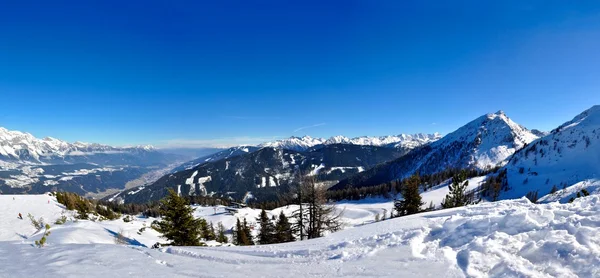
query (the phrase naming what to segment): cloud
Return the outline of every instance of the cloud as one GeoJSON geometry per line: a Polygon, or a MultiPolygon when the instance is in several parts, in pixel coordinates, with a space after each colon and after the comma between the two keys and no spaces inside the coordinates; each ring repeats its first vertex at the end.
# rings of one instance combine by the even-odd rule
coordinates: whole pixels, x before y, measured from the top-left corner
{"type": "Polygon", "coordinates": [[[312,128],[326,125],[326,123],[317,123],[319,124],[309,125],[311,126],[300,127],[298,128],[293,131],[294,133],[302,130],[312,128]]]}
{"type": "Polygon", "coordinates": [[[435,122],[431,123],[431,125],[438,125],[436,124],[438,123],[435,122]]]}
{"type": "Polygon", "coordinates": [[[268,137],[255,137],[244,136],[240,137],[231,137],[208,139],[173,139],[162,141],[159,145],[160,148],[201,148],[205,147],[218,148],[226,148],[234,146],[245,145],[255,145],[269,141],[275,140],[282,137],[278,136],[268,137]]]}

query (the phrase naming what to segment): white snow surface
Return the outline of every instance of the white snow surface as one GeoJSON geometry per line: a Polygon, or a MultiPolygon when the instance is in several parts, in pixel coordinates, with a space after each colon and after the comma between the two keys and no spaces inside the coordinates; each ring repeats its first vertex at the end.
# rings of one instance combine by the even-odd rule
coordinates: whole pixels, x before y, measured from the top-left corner
{"type": "Polygon", "coordinates": [[[276,141],[263,143],[258,147],[271,147],[287,149],[298,151],[303,151],[318,145],[345,144],[379,146],[389,146],[400,147],[408,149],[412,149],[425,144],[433,142],[441,138],[440,133],[428,134],[419,133],[419,134],[410,135],[404,134],[388,136],[373,137],[365,136],[350,138],[343,136],[333,136],[328,139],[322,138],[314,138],[310,136],[296,137],[292,137],[276,141]]]}
{"type": "MultiPolygon", "coordinates": [[[[28,277],[40,275],[47,277],[319,277],[530,277],[599,277],[600,258],[600,196],[594,195],[576,199],[573,203],[561,204],[556,202],[536,205],[523,198],[426,213],[374,223],[363,223],[318,239],[282,244],[246,247],[165,247],[158,250],[145,248],[158,240],[158,233],[149,228],[139,236],[136,231],[153,220],[137,218],[127,224],[121,220],[96,222],[88,221],[69,222],[64,225],[52,225],[47,247],[37,248],[31,243],[42,236],[26,220],[17,219],[17,213],[41,216],[52,224],[64,209],[49,195],[0,195],[0,277],[28,277]],[[115,245],[113,235],[121,230],[128,239],[129,245],[115,245]]],[[[371,200],[340,204],[338,209],[345,207],[346,221],[354,219],[356,223],[388,207],[390,203],[371,200]]],[[[235,216],[225,214],[222,207],[197,208],[195,215],[231,226],[238,216],[252,220],[258,216],[259,210],[243,209],[235,216]]],[[[290,206],[272,210],[269,214],[288,213],[294,208],[290,206]]]]}

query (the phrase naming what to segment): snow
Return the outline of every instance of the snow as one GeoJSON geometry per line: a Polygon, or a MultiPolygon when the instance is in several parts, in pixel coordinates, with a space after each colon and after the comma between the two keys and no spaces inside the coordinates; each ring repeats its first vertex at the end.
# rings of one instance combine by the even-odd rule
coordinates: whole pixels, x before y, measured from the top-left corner
{"type": "MultiPolygon", "coordinates": [[[[501,198],[508,199],[523,196],[532,191],[538,191],[539,197],[549,194],[553,186],[562,189],[586,181],[592,181],[600,179],[600,106],[594,106],[554,130],[550,134],[531,143],[513,156],[506,166],[508,181],[513,190],[501,194],[501,198]]],[[[547,200],[554,200],[557,198],[550,198],[547,200]]]]}
{"type": "Polygon", "coordinates": [[[389,146],[400,147],[408,149],[412,149],[435,141],[441,138],[440,133],[428,134],[421,134],[408,135],[404,134],[388,136],[372,137],[365,136],[350,138],[343,136],[333,136],[328,139],[320,138],[314,138],[309,136],[297,137],[292,137],[272,142],[266,142],[258,146],[260,147],[269,147],[280,148],[298,151],[304,151],[312,147],[319,145],[342,144],[377,146],[389,146]]]}
{"type": "Polygon", "coordinates": [[[40,163],[41,158],[73,156],[77,156],[102,153],[104,154],[128,152],[138,150],[154,150],[153,146],[115,147],[92,143],[84,143],[80,142],[70,143],[57,139],[49,137],[41,139],[34,137],[32,134],[18,131],[11,131],[4,128],[0,127],[0,158],[15,159],[21,163],[28,161],[40,163]],[[22,153],[26,155],[21,157],[22,153]]]}
{"type": "Polygon", "coordinates": [[[309,176],[314,176],[319,174],[320,170],[324,169],[325,167],[325,166],[322,162],[319,166],[313,165],[311,165],[313,169],[312,169],[308,175],[309,176]]]}
{"type": "MultiPolygon", "coordinates": [[[[136,233],[141,227],[148,226],[152,219],[135,218],[130,224],[120,220],[96,222],[82,220],[52,227],[47,247],[35,248],[31,243],[42,235],[25,220],[16,219],[17,212],[30,213],[53,222],[63,212],[63,208],[47,195],[10,196],[0,194],[0,277],[30,277],[43,273],[43,277],[190,277],[246,277],[250,276],[271,277],[338,277],[342,276],[415,277],[598,277],[600,260],[600,220],[600,196],[594,195],[578,199],[569,204],[551,203],[535,205],[523,198],[426,213],[369,224],[366,219],[386,207],[388,203],[371,200],[345,204],[346,221],[353,220],[357,223],[364,219],[365,225],[355,226],[318,239],[282,244],[245,247],[165,247],[157,250],[145,248],[158,239],[158,234],[149,228],[140,235],[136,233]],[[115,245],[114,234],[121,230],[129,240],[129,245],[115,245]]],[[[232,226],[237,217],[226,214],[223,207],[197,207],[195,214],[212,222],[232,226]]],[[[251,209],[241,209],[238,216],[254,221],[260,211],[251,209]]],[[[270,211],[271,215],[293,210],[291,206],[270,211]]]]}
{"type": "MultiPolygon", "coordinates": [[[[460,142],[473,144],[476,148],[462,150],[457,154],[469,154],[470,161],[463,162],[459,156],[452,159],[457,161],[451,164],[465,163],[464,167],[473,166],[482,170],[504,164],[514,153],[525,145],[539,138],[530,131],[513,121],[501,111],[498,112],[484,115],[472,121],[455,131],[447,135],[441,139],[431,144],[432,148],[437,149],[442,149],[446,153],[452,153],[453,146],[460,142]]],[[[472,147],[469,144],[465,147],[472,147]]]]}
{"type": "Polygon", "coordinates": [[[327,171],[327,174],[329,174],[334,171],[339,170],[341,173],[345,173],[346,169],[347,170],[357,169],[357,173],[358,171],[359,173],[364,171],[364,167],[360,166],[358,167],[331,167],[330,170],[327,171]]]}

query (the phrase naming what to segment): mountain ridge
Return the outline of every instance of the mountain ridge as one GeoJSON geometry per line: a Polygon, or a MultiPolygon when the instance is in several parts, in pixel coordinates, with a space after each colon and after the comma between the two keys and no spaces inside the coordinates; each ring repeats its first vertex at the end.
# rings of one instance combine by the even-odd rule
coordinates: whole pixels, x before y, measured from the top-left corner
{"type": "Polygon", "coordinates": [[[436,141],[413,150],[398,159],[382,164],[348,179],[341,181],[331,189],[343,189],[347,187],[359,187],[376,185],[395,180],[405,178],[417,172],[424,174],[430,174],[443,171],[449,168],[474,168],[482,170],[504,165],[513,153],[538,137],[524,127],[514,122],[502,111],[485,114],[475,119],[436,141]]]}

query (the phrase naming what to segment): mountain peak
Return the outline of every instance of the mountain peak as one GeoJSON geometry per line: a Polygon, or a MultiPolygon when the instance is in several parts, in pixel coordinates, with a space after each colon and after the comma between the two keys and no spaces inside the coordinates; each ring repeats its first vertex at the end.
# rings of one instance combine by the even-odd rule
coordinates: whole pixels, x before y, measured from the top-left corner
{"type": "Polygon", "coordinates": [[[428,134],[419,133],[413,135],[405,134],[386,136],[375,137],[363,136],[351,138],[341,135],[333,136],[327,139],[321,138],[316,138],[306,135],[302,137],[297,137],[293,136],[289,138],[261,144],[259,147],[271,147],[288,149],[298,151],[302,151],[318,145],[345,144],[359,145],[380,146],[386,146],[410,149],[435,141],[441,138],[440,133],[428,134]]]}
{"type": "Polygon", "coordinates": [[[595,105],[581,113],[573,118],[572,120],[565,123],[554,130],[550,133],[555,133],[571,128],[575,126],[600,126],[600,105],[595,105]]]}
{"type": "Polygon", "coordinates": [[[21,160],[25,160],[31,162],[40,162],[45,159],[50,159],[53,157],[64,157],[75,154],[80,155],[84,153],[93,153],[138,150],[152,151],[155,148],[148,146],[141,146],[129,148],[125,147],[115,147],[93,143],[86,143],[80,142],[70,143],[51,137],[46,137],[42,139],[37,138],[29,133],[18,131],[12,131],[0,126],[0,159],[21,160]]]}

